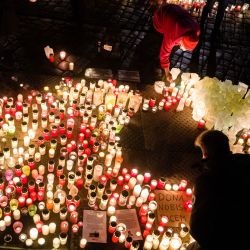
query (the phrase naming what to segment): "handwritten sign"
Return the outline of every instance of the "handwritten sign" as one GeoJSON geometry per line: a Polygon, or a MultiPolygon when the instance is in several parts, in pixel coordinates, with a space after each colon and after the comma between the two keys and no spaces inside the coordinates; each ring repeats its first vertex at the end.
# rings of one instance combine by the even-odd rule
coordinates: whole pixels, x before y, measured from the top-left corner
{"type": "Polygon", "coordinates": [[[189,224],[190,216],[190,212],[186,211],[184,207],[184,203],[191,198],[186,196],[185,192],[179,191],[178,191],[155,190],[156,197],[155,201],[156,200],[158,205],[157,210],[157,217],[158,221],[160,220],[161,216],[167,216],[169,219],[168,226],[173,227],[179,227],[181,222],[182,223],[189,224]]]}

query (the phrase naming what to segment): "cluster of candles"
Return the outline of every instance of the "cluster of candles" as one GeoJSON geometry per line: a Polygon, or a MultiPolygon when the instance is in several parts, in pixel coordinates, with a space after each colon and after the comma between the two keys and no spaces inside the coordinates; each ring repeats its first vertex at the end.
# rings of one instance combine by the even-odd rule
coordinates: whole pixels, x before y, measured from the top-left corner
{"type": "MultiPolygon", "coordinates": [[[[149,98],[151,99],[145,98],[143,100],[142,109],[143,111],[147,111],[151,109],[152,112],[156,112],[158,110],[163,110],[168,111],[172,108],[176,111],[178,112],[183,111],[185,107],[191,107],[192,105],[192,94],[194,90],[193,86],[194,82],[191,80],[182,80],[180,84],[180,86],[176,86],[175,82],[170,83],[170,85],[166,87],[163,88],[162,93],[164,98],[159,101],[159,103],[156,102],[156,98],[155,97],[149,98]]],[[[200,129],[205,127],[205,120],[201,118],[198,122],[197,127],[200,129]]]]}
{"type": "MultiPolygon", "coordinates": [[[[77,233],[83,225],[79,218],[79,209],[82,195],[86,189],[89,207],[94,209],[107,210],[107,214],[110,218],[109,232],[113,233],[112,242],[124,242],[127,248],[136,249],[140,244],[127,235],[123,225],[116,225],[115,211],[117,207],[124,208],[138,208],[141,223],[145,225],[144,238],[151,233],[157,206],[154,189],[178,190],[185,191],[187,195],[192,196],[192,190],[187,187],[187,181],[183,180],[178,184],[170,184],[165,178],[151,179],[151,173],[139,174],[137,167],[130,170],[121,167],[123,162],[122,149],[118,136],[124,125],[128,124],[131,118],[138,110],[142,101],[141,95],[137,92],[129,91],[129,86],[122,85],[116,88],[116,80],[100,81],[96,84],[91,82],[88,88],[85,80],[75,84],[71,79],[67,78],[61,81],[60,85],[55,86],[55,93],[49,92],[49,87],[45,87],[43,94],[33,91],[25,99],[22,94],[18,94],[16,102],[13,98],[3,97],[0,101],[0,132],[1,142],[0,163],[2,174],[0,181],[0,219],[0,231],[5,231],[6,227],[12,226],[14,231],[27,246],[31,246],[36,240],[40,246],[45,245],[46,235],[58,233],[58,237],[53,238],[53,249],[67,244],[68,232],[77,233]],[[30,228],[29,233],[23,233],[24,227],[21,216],[25,214],[33,217],[34,226],[30,228]],[[51,221],[51,213],[57,214],[60,219],[60,224],[51,221]]],[[[163,217],[158,229],[163,235],[165,227],[163,217]]],[[[86,239],[80,239],[80,247],[84,248],[87,243],[86,239]]],[[[191,201],[183,206],[190,212],[192,205],[191,201]]],[[[6,242],[10,240],[10,235],[6,235],[6,242]]]]}
{"type": "Polygon", "coordinates": [[[241,149],[242,153],[244,151],[248,153],[249,155],[250,153],[250,130],[243,130],[239,137],[237,141],[237,144],[242,147],[242,151],[241,149]]]}

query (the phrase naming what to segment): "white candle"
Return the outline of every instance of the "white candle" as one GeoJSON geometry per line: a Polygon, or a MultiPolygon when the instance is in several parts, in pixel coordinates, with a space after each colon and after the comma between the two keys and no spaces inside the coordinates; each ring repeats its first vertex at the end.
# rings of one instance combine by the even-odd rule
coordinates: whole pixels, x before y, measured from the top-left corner
{"type": "Polygon", "coordinates": [[[135,185],[135,186],[133,190],[133,194],[135,197],[139,197],[142,189],[140,184],[139,184],[135,185]]]}
{"type": "Polygon", "coordinates": [[[173,236],[170,241],[169,248],[169,250],[177,250],[181,247],[182,243],[181,239],[179,237],[175,236],[173,236]]]}
{"type": "Polygon", "coordinates": [[[64,51],[60,51],[59,55],[61,60],[64,60],[66,56],[66,52],[64,51]]]}
{"type": "Polygon", "coordinates": [[[107,215],[110,216],[115,215],[116,210],[114,206],[109,206],[107,210],[107,215]]]}
{"type": "Polygon", "coordinates": [[[53,246],[56,250],[57,249],[60,247],[60,239],[58,238],[54,238],[53,241],[53,246]]]}
{"type": "Polygon", "coordinates": [[[144,178],[145,177],[141,174],[138,174],[137,177],[137,183],[141,185],[142,185],[144,178]]]}
{"type": "Polygon", "coordinates": [[[35,228],[31,228],[29,233],[30,237],[32,240],[36,240],[38,237],[38,230],[35,228]]]}
{"type": "Polygon", "coordinates": [[[128,185],[130,189],[133,189],[135,187],[137,180],[135,177],[131,177],[129,180],[128,185]]]}
{"type": "Polygon", "coordinates": [[[153,236],[152,235],[148,235],[145,240],[143,248],[145,250],[151,250],[153,245],[153,236]]]}
{"type": "Polygon", "coordinates": [[[5,231],[6,227],[5,221],[4,220],[0,220],[0,231],[5,231]]]}
{"type": "Polygon", "coordinates": [[[35,214],[33,217],[33,220],[35,224],[40,221],[41,221],[41,218],[39,214],[35,214]]]}
{"type": "Polygon", "coordinates": [[[159,248],[159,250],[164,250],[168,249],[169,245],[169,241],[170,242],[168,238],[163,238],[160,243],[159,248]]]}
{"type": "Polygon", "coordinates": [[[39,238],[38,240],[38,244],[41,246],[43,246],[45,243],[45,239],[43,238],[39,238]]]}
{"type": "Polygon", "coordinates": [[[24,136],[24,140],[23,138],[24,142],[24,146],[27,147],[29,146],[30,142],[30,137],[28,136],[24,136]]]}
{"type": "Polygon", "coordinates": [[[74,64],[75,63],[71,62],[69,64],[69,70],[73,71],[74,69],[74,64]]]}
{"type": "Polygon", "coordinates": [[[32,246],[33,242],[33,240],[31,239],[26,239],[25,243],[27,247],[28,246],[32,246]]]}
{"type": "Polygon", "coordinates": [[[84,238],[83,237],[80,241],[80,248],[83,248],[81,249],[85,248],[86,244],[87,244],[87,240],[84,238]]]}
{"type": "Polygon", "coordinates": [[[54,234],[56,230],[56,223],[52,222],[50,223],[49,224],[49,232],[52,234],[54,234]]]}
{"type": "Polygon", "coordinates": [[[11,225],[11,217],[8,215],[4,217],[4,220],[5,224],[7,227],[11,225]]]}
{"type": "Polygon", "coordinates": [[[17,209],[13,211],[13,214],[14,220],[20,220],[21,216],[20,210],[17,209]]]}
{"type": "Polygon", "coordinates": [[[43,225],[42,228],[42,234],[45,236],[49,234],[49,226],[47,225],[43,225]]]}

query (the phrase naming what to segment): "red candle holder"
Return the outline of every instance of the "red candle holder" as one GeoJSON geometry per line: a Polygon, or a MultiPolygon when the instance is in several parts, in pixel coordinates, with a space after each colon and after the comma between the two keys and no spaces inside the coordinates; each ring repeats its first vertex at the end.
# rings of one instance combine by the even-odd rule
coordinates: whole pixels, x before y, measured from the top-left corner
{"type": "Polygon", "coordinates": [[[202,118],[201,121],[200,119],[197,126],[200,130],[201,129],[205,127],[205,122],[202,118]]]}
{"type": "Polygon", "coordinates": [[[23,184],[21,182],[17,182],[16,185],[16,192],[20,194],[21,194],[23,188],[23,184]]]}
{"type": "Polygon", "coordinates": [[[149,172],[145,172],[147,173],[144,173],[144,180],[143,181],[144,183],[148,183],[149,182],[151,178],[151,174],[149,172]]]}
{"type": "Polygon", "coordinates": [[[132,178],[133,177],[137,177],[138,173],[138,169],[134,168],[135,169],[132,169],[130,174],[132,178]]]}
{"type": "Polygon", "coordinates": [[[122,176],[118,176],[117,179],[117,184],[119,185],[123,185],[124,177],[122,176]]]}
{"type": "Polygon", "coordinates": [[[159,226],[165,227],[169,221],[168,217],[166,216],[162,216],[159,223],[159,226]]]}
{"type": "Polygon", "coordinates": [[[143,231],[143,238],[146,238],[150,233],[150,231],[146,229],[143,231]]]}
{"type": "Polygon", "coordinates": [[[148,201],[152,201],[155,200],[155,193],[153,193],[151,192],[148,197],[148,201]]]}
{"type": "Polygon", "coordinates": [[[33,170],[35,167],[35,162],[33,158],[29,158],[28,161],[28,165],[30,168],[30,170],[33,170]]]}
{"type": "Polygon", "coordinates": [[[37,196],[38,201],[43,201],[45,197],[45,193],[42,191],[38,191],[37,196]]]}
{"type": "Polygon", "coordinates": [[[122,176],[124,176],[128,173],[128,169],[126,168],[122,168],[122,176]]]}
{"type": "Polygon", "coordinates": [[[23,185],[27,184],[28,180],[27,176],[24,174],[23,173],[20,177],[20,181],[21,181],[23,185]]]}
{"type": "Polygon", "coordinates": [[[116,229],[117,225],[118,224],[114,221],[112,221],[109,226],[108,228],[108,232],[110,233],[114,233],[116,229]]]}
{"type": "Polygon", "coordinates": [[[130,174],[126,174],[124,177],[124,181],[127,182],[129,181],[131,177],[130,174]]]}
{"type": "Polygon", "coordinates": [[[161,177],[158,181],[157,188],[160,189],[164,189],[166,181],[167,180],[163,177],[161,177]]]}
{"type": "Polygon", "coordinates": [[[151,190],[155,190],[158,184],[158,181],[154,179],[152,180],[151,180],[150,184],[150,188],[151,190]]]}
{"type": "Polygon", "coordinates": [[[73,129],[70,127],[68,127],[66,131],[66,135],[68,139],[72,139],[73,135],[73,129]]]}
{"type": "Polygon", "coordinates": [[[37,193],[34,191],[30,193],[30,197],[34,203],[37,199],[37,193]]]}
{"type": "Polygon", "coordinates": [[[18,201],[18,205],[19,207],[23,207],[25,204],[26,198],[23,196],[19,196],[18,201]]]}
{"type": "Polygon", "coordinates": [[[32,180],[30,180],[28,184],[28,189],[29,193],[36,191],[35,190],[35,182],[32,180]]]}
{"type": "Polygon", "coordinates": [[[169,101],[165,103],[164,107],[165,111],[169,111],[171,107],[171,103],[169,101]]]}
{"type": "Polygon", "coordinates": [[[61,185],[63,187],[66,183],[66,176],[63,174],[59,176],[59,185],[61,185]]]}
{"type": "Polygon", "coordinates": [[[112,238],[112,242],[114,243],[118,243],[119,241],[119,237],[121,236],[121,232],[119,231],[115,231],[113,234],[112,238]]]}

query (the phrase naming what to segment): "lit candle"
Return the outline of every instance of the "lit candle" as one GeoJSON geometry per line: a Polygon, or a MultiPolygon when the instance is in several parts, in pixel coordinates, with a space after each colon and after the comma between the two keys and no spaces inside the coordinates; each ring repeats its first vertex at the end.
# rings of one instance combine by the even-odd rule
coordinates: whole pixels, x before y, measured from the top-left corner
{"type": "Polygon", "coordinates": [[[69,70],[73,71],[74,69],[74,64],[75,63],[71,62],[69,64],[69,70]]]}
{"type": "Polygon", "coordinates": [[[187,196],[191,196],[192,194],[192,189],[191,188],[187,188],[186,190],[186,194],[187,196]]]}
{"type": "Polygon", "coordinates": [[[49,233],[54,234],[56,230],[56,223],[52,222],[50,223],[49,224],[49,233]]]}
{"type": "Polygon", "coordinates": [[[35,228],[31,228],[29,233],[30,237],[32,240],[36,240],[38,237],[38,230],[35,228]]]}
{"type": "Polygon", "coordinates": [[[168,217],[166,216],[162,216],[160,221],[159,224],[161,226],[165,227],[169,221],[168,217]]]}
{"type": "Polygon", "coordinates": [[[82,249],[86,247],[87,241],[85,238],[82,238],[80,241],[80,248],[82,248],[82,249]]]}
{"type": "Polygon", "coordinates": [[[182,243],[181,239],[177,236],[173,236],[170,241],[169,248],[169,250],[177,250],[181,247],[182,243]]]}
{"type": "Polygon", "coordinates": [[[59,55],[61,60],[64,60],[66,56],[66,52],[64,51],[60,51],[59,55]]]}
{"type": "Polygon", "coordinates": [[[107,215],[110,216],[115,215],[116,210],[114,206],[109,206],[107,210],[107,215]]]}

